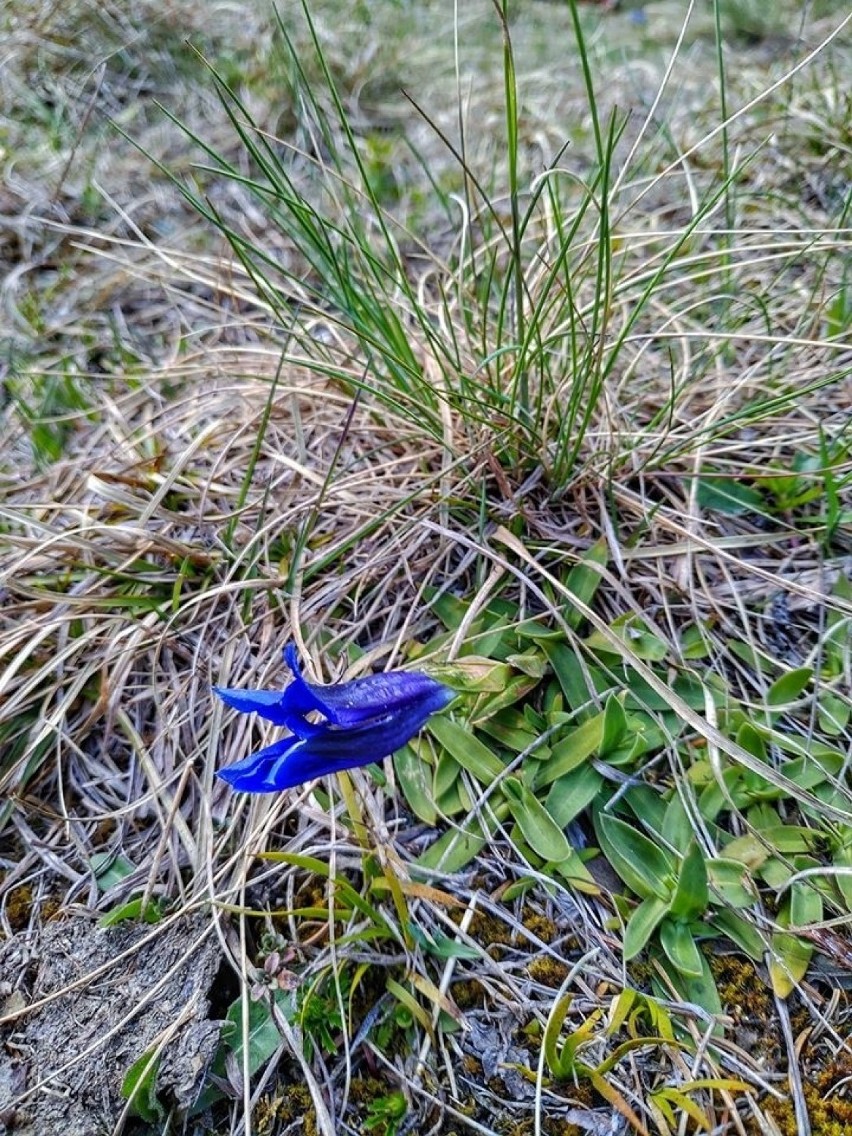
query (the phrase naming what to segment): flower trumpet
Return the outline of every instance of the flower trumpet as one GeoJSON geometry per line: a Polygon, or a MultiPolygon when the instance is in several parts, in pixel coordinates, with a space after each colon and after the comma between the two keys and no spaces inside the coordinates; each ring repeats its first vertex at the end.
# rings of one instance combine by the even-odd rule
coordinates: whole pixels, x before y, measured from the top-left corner
{"type": "Polygon", "coordinates": [[[255,713],[290,731],[290,735],[217,773],[235,789],[246,792],[272,792],[290,788],[314,778],[379,761],[395,752],[418,733],[431,715],[447,706],[455,696],[453,691],[424,673],[394,671],[336,684],[323,685],[307,682],[302,675],[295,648],[289,644],[283,654],[294,678],[283,691],[212,688],[225,703],[240,712],[255,713]],[[309,720],[308,714],[320,715],[320,720],[309,720]]]}

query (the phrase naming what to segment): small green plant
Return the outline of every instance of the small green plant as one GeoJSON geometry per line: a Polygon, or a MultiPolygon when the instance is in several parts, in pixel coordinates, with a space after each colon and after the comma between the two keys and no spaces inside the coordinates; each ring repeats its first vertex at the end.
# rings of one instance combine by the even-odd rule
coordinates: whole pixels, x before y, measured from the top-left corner
{"type": "Polygon", "coordinates": [[[313,980],[300,986],[296,995],[295,1019],[301,1027],[306,1058],[310,1060],[314,1051],[332,1055],[338,1048],[340,1031],[344,1028],[343,1008],[348,1004],[351,978],[349,970],[341,969],[336,974],[322,973],[313,980]]]}
{"type": "Polygon", "coordinates": [[[122,1081],[121,1094],[127,1101],[131,1115],[150,1125],[162,1123],[166,1114],[166,1110],[157,1093],[157,1079],[160,1062],[159,1049],[153,1049],[142,1054],[129,1068],[122,1081]]]}
{"type": "Polygon", "coordinates": [[[378,1136],[396,1136],[407,1114],[407,1104],[405,1096],[402,1092],[396,1091],[385,1096],[374,1099],[369,1105],[366,1116],[363,1121],[364,1131],[373,1132],[378,1136]]]}
{"type": "MultiPolygon", "coordinates": [[[[784,671],[769,685],[761,705],[747,706],[715,676],[675,665],[671,649],[634,614],[583,633],[583,616],[601,578],[594,553],[572,571],[564,594],[576,597],[577,609],[565,608],[563,630],[546,620],[519,619],[514,605],[495,599],[471,621],[464,602],[436,597],[435,608],[448,627],[447,636],[428,645],[434,656],[464,621],[470,636],[444,678],[460,691],[459,712],[430,723],[428,734],[397,755],[397,777],[412,809],[427,823],[459,817],[417,861],[422,871],[454,871],[470,860],[500,831],[535,870],[580,890],[599,890],[585,863],[590,850],[576,850],[565,837],[568,823],[590,815],[599,849],[629,890],[618,902],[628,962],[649,949],[684,995],[717,1015],[722,1007],[701,945],[724,935],[756,961],[768,956],[774,989],[783,996],[802,978],[813,952],[813,941],[797,932],[821,921],[826,905],[848,913],[851,809],[838,780],[845,757],[833,744],[800,741],[795,724],[815,704],[839,723],[848,721],[849,699],[821,687],[811,666],[784,671]],[[722,755],[714,766],[707,760],[702,742],[675,708],[704,710],[709,701],[736,758],[722,755]],[[642,776],[675,746],[689,789],[642,776]],[[769,922],[760,913],[760,901],[774,916],[769,922]],[[834,807],[838,821],[830,822],[825,809],[834,807]],[[572,625],[580,632],[569,646],[572,625]]],[[[839,662],[839,629],[849,623],[837,612],[824,638],[821,677],[829,682],[839,662]]],[[[704,658],[703,638],[694,627],[681,646],[688,660],[704,658]]]]}
{"type": "Polygon", "coordinates": [[[77,374],[69,360],[57,371],[46,374],[31,374],[26,381],[18,380],[9,385],[12,398],[21,417],[27,424],[29,439],[35,464],[43,470],[65,455],[74,432],[79,427],[81,420],[92,414],[93,408],[82,378],[77,374]]]}

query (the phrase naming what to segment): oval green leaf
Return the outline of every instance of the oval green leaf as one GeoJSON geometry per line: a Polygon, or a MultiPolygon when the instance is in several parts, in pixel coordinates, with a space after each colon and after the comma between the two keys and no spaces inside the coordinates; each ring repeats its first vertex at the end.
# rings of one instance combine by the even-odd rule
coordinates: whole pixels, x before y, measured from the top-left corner
{"type": "Polygon", "coordinates": [[[596,833],[601,849],[613,868],[625,883],[638,895],[645,900],[654,896],[669,903],[674,887],[674,863],[671,855],[625,821],[608,813],[600,811],[595,814],[594,821],[596,833]]]}
{"type": "Polygon", "coordinates": [[[502,788],[512,815],[525,839],[533,850],[545,860],[558,862],[569,858],[572,849],[564,833],[534,794],[517,778],[509,777],[504,780],[502,788]]]}
{"type": "Polygon", "coordinates": [[[766,702],[768,706],[775,708],[794,702],[803,692],[813,676],[813,667],[803,667],[789,671],[783,675],[771,685],[766,695],[766,702]]]}
{"type": "Polygon", "coordinates": [[[429,732],[456,761],[484,785],[489,785],[501,776],[505,768],[504,763],[485,745],[468,730],[458,723],[446,717],[438,715],[431,720],[428,727],[429,732]]]}
{"type": "MultiPolygon", "coordinates": [[[[704,854],[696,841],[693,841],[682,860],[677,884],[670,908],[672,918],[689,924],[704,914],[709,902],[708,876],[704,854]]],[[[688,970],[683,973],[693,973],[688,970]]]]}
{"type": "Polygon", "coordinates": [[[627,962],[635,957],[644,949],[655,930],[668,913],[669,901],[652,896],[643,900],[634,910],[629,918],[625,932],[623,948],[624,957],[627,962]]]}
{"type": "Polygon", "coordinates": [[[679,973],[690,978],[700,978],[703,972],[702,957],[696,945],[692,930],[688,924],[670,919],[665,919],[660,926],[659,933],[660,942],[669,960],[679,973]]]}

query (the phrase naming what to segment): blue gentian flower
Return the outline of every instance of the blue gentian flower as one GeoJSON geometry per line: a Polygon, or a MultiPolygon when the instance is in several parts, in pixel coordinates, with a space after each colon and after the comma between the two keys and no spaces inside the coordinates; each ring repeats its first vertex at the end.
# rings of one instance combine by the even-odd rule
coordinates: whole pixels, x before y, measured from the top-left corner
{"type": "Polygon", "coordinates": [[[291,731],[291,735],[217,773],[235,789],[247,792],[270,792],[286,789],[327,774],[380,761],[390,755],[415,736],[433,713],[446,707],[456,694],[425,673],[397,671],[374,675],[340,684],[320,685],[307,682],[302,675],[295,648],[290,644],[283,653],[294,678],[284,691],[255,691],[213,687],[215,692],[225,703],[241,712],[253,712],[291,731]],[[308,713],[320,714],[322,721],[309,721],[308,713]]]}

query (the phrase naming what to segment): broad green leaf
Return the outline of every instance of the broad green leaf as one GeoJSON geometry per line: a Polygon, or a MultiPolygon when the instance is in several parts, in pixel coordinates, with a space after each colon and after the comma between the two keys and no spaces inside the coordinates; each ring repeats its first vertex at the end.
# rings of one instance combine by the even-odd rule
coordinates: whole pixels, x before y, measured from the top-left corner
{"type": "Polygon", "coordinates": [[[161,1123],[165,1116],[165,1110],[156,1093],[156,1084],[161,1057],[150,1050],[142,1054],[128,1069],[122,1081],[121,1094],[128,1102],[131,1113],[147,1124],[152,1125],[161,1123]]]}
{"type": "Polygon", "coordinates": [[[675,884],[673,859],[670,854],[628,823],[609,813],[598,811],[593,818],[600,848],[612,867],[627,885],[638,895],[644,899],[655,897],[669,904],[675,884]]]}
{"type": "MultiPolygon", "coordinates": [[[[490,822],[484,823],[482,817],[472,816],[467,818],[459,828],[450,829],[414,861],[415,866],[432,872],[437,871],[449,875],[458,871],[478,854],[490,838],[490,822]]],[[[503,798],[495,799],[492,795],[491,802],[491,810],[497,820],[504,820],[508,813],[508,806],[503,798]]]]}
{"type": "Polygon", "coordinates": [[[469,813],[472,807],[472,801],[469,793],[461,778],[457,777],[440,792],[436,792],[436,805],[440,815],[449,818],[469,813]]]}
{"type": "Polygon", "coordinates": [[[764,940],[756,928],[747,918],[727,909],[723,908],[715,911],[709,925],[722,933],[743,950],[753,961],[763,961],[766,945],[764,940]]]}
{"type": "Polygon", "coordinates": [[[849,791],[824,783],[814,788],[814,795],[818,802],[814,807],[807,805],[802,805],[801,810],[804,815],[814,819],[818,824],[822,825],[825,813],[821,808],[822,803],[830,807],[843,810],[849,808],[849,791]]]}
{"type": "Polygon", "coordinates": [[[795,870],[784,860],[778,857],[770,856],[755,874],[771,889],[779,891],[787,885],[795,870]]]}
{"type": "Polygon", "coordinates": [[[647,751],[644,738],[638,734],[627,734],[620,746],[606,753],[606,763],[617,768],[630,767],[634,766],[641,755],[647,751]]]}
{"type": "Polygon", "coordinates": [[[696,500],[700,508],[713,510],[730,515],[738,515],[750,512],[765,513],[764,496],[756,489],[730,477],[703,475],[698,481],[696,500]]]}
{"type": "Polygon", "coordinates": [[[787,932],[775,932],[771,938],[771,956],[769,962],[769,971],[772,987],[777,996],[785,1000],[806,975],[813,952],[813,945],[805,939],[787,932]]]}
{"type": "Polygon", "coordinates": [[[506,657],[516,646],[516,637],[510,619],[504,616],[494,620],[486,615],[485,623],[488,628],[484,633],[477,630],[475,636],[469,637],[474,641],[476,651],[483,656],[504,661],[506,657]]]}
{"type": "Polygon", "coordinates": [[[447,717],[439,715],[430,720],[428,731],[454,759],[483,785],[489,785],[500,777],[505,769],[505,765],[490,749],[463,726],[447,717]]]}
{"type": "Polygon", "coordinates": [[[480,825],[470,822],[463,827],[447,831],[428,849],[415,860],[416,865],[425,869],[439,871],[448,875],[456,873],[478,855],[487,842],[487,838],[481,834],[480,825]]]}
{"type": "Polygon", "coordinates": [[[600,756],[606,760],[611,752],[618,749],[622,743],[627,732],[627,718],[622,703],[618,697],[611,694],[605,705],[602,735],[599,750],[600,756]]]}
{"type": "Polygon", "coordinates": [[[437,820],[437,812],[431,787],[432,779],[432,768],[422,755],[421,745],[425,750],[427,743],[422,739],[415,739],[396,752],[393,761],[396,778],[407,803],[418,819],[430,826],[434,826],[437,820]]]}
{"type": "MultiPolygon", "coordinates": [[[[583,559],[571,569],[565,583],[566,589],[575,596],[586,606],[590,605],[602,580],[602,575],[596,566],[605,567],[609,559],[606,540],[601,537],[584,555],[583,559]]],[[[579,627],[585,617],[577,608],[571,607],[565,614],[566,621],[573,630],[579,627]]]]}
{"type": "Polygon", "coordinates": [[[829,691],[820,691],[817,706],[817,710],[820,729],[829,736],[839,736],[847,729],[852,712],[852,708],[847,700],[845,700],[829,691]]]}
{"type": "Polygon", "coordinates": [[[820,743],[815,737],[802,739],[791,733],[762,726],[756,727],[766,739],[783,752],[796,755],[797,759],[786,764],[783,771],[799,784],[803,784],[796,772],[791,774],[789,770],[800,770],[802,775],[811,774],[824,777],[826,772],[836,774],[844,765],[847,755],[835,747],[820,743]]]}
{"type": "Polygon", "coordinates": [[[563,692],[568,708],[574,711],[580,711],[589,704],[590,700],[596,691],[605,689],[610,685],[608,679],[597,668],[590,666],[583,669],[574,650],[562,643],[544,642],[542,645],[559,684],[563,692]],[[593,690],[589,689],[587,678],[593,683],[593,690]]]}
{"type": "Polygon", "coordinates": [[[759,870],[770,857],[771,853],[764,842],[752,833],[747,833],[739,837],[734,838],[724,846],[723,851],[725,859],[739,862],[753,872],[759,870]]]}
{"type": "MultiPolygon", "coordinates": [[[[248,997],[247,1005],[248,1023],[247,1036],[243,1030],[243,997],[232,1002],[225,1019],[235,1028],[228,1034],[235,1059],[239,1067],[243,1068],[243,1054],[246,1053],[249,1076],[253,1076],[267,1063],[282,1043],[282,1036],[274,1019],[269,998],[255,1001],[248,997]]],[[[294,994],[290,991],[275,991],[270,996],[286,1021],[293,1023],[295,1016],[294,994]]]]}
{"type": "Polygon", "coordinates": [[[710,654],[712,649],[710,639],[705,628],[698,624],[689,624],[681,631],[680,638],[681,657],[686,660],[693,660],[706,658],[710,654]]]}
{"type": "Polygon", "coordinates": [[[550,872],[555,871],[573,887],[584,894],[597,895],[601,894],[601,888],[594,879],[579,853],[572,848],[570,854],[566,859],[550,864],[550,872]]]}
{"type": "Polygon", "coordinates": [[[725,643],[726,649],[734,656],[747,664],[749,668],[757,673],[761,673],[766,670],[771,670],[776,664],[776,660],[768,653],[755,648],[751,643],[741,639],[728,639],[725,643]]]}
{"type": "Polygon", "coordinates": [[[670,901],[652,896],[643,900],[630,915],[625,932],[623,950],[624,960],[629,961],[641,952],[658,926],[668,913],[670,901]]]}
{"type": "Polygon", "coordinates": [[[834,878],[846,905],[847,911],[852,912],[852,848],[848,844],[836,851],[833,857],[833,863],[836,868],[840,869],[834,878]]]}
{"type": "Polygon", "coordinates": [[[99,890],[105,893],[131,875],[136,869],[136,865],[127,857],[121,853],[97,852],[90,857],[89,863],[99,890]]]}
{"type": "MultiPolygon", "coordinates": [[[[661,661],[666,658],[668,651],[667,645],[649,630],[641,619],[632,613],[616,618],[610,625],[610,631],[624,643],[628,654],[646,661],[661,661]]],[[[611,655],[621,654],[615,649],[610,640],[597,631],[593,631],[585,640],[586,646],[600,654],[611,655]]]]}
{"type": "Polygon", "coordinates": [[[664,842],[684,854],[694,837],[693,826],[679,793],[675,792],[667,804],[662,824],[662,835],[664,842]]]}
{"type": "Polygon", "coordinates": [[[682,860],[676,888],[671,903],[670,912],[672,919],[690,923],[702,916],[706,910],[709,902],[708,878],[705,857],[697,842],[693,840],[682,860]]]}
{"type": "Polygon", "coordinates": [[[593,718],[589,719],[551,747],[550,757],[539,765],[536,778],[536,787],[540,788],[548,785],[584,764],[598,749],[602,738],[604,714],[600,713],[593,718]]]}
{"type": "MultiPolygon", "coordinates": [[[[780,930],[771,935],[769,969],[773,989],[780,998],[786,998],[803,979],[807,971],[814,949],[811,942],[791,932],[780,930]]],[[[805,881],[796,881],[791,885],[790,894],[778,912],[777,921],[782,929],[792,925],[803,927],[822,918],[822,897],[805,881]]]]}
{"type": "Polygon", "coordinates": [[[436,802],[440,802],[441,798],[453,788],[461,775],[461,766],[448,752],[441,752],[435,767],[433,789],[436,802]]]}
{"type": "Polygon", "coordinates": [[[566,861],[570,856],[572,849],[564,833],[537,798],[517,777],[506,777],[502,785],[502,789],[513,817],[531,848],[546,861],[566,861]]]}
{"type": "Polygon", "coordinates": [[[512,677],[512,668],[505,663],[499,662],[477,655],[463,657],[439,667],[433,667],[431,672],[435,677],[449,686],[464,693],[492,694],[501,692],[512,677]]]}
{"type": "MultiPolygon", "coordinates": [[[[667,746],[683,730],[683,723],[671,712],[664,711],[653,713],[643,710],[633,710],[627,715],[628,735],[641,742],[641,747],[636,754],[655,751],[667,746]]],[[[629,691],[624,702],[629,701],[629,691]]],[[[607,759],[612,760],[611,756],[607,759]]]]}
{"type": "Polygon", "coordinates": [[[468,611],[469,603],[465,602],[445,591],[431,599],[430,607],[449,631],[456,631],[462,623],[468,611]]]}
{"type": "Polygon", "coordinates": [[[139,921],[149,924],[156,924],[164,918],[164,904],[158,897],[150,898],[143,908],[143,896],[138,896],[107,913],[98,922],[98,926],[104,928],[113,926],[126,921],[139,921]]]}
{"type": "Polygon", "coordinates": [[[707,860],[708,882],[724,903],[735,908],[748,908],[756,901],[757,893],[751,882],[749,873],[742,862],[724,857],[717,857],[707,860]]]}
{"type": "Polygon", "coordinates": [[[815,886],[816,879],[796,880],[791,886],[790,893],[789,922],[792,927],[803,928],[815,923],[819,923],[823,917],[823,900],[822,896],[815,886]]]}
{"type": "MultiPolygon", "coordinates": [[[[627,691],[624,707],[628,710],[667,711],[671,703],[653,688],[642,678],[628,669],[623,676],[623,681],[627,691]]],[[[671,684],[671,689],[685,701],[691,708],[703,711],[708,693],[716,705],[722,705],[725,700],[725,693],[709,682],[705,683],[690,675],[678,675],[671,684]]],[[[676,737],[681,730],[673,727],[671,733],[676,737]]],[[[679,724],[677,719],[671,719],[671,725],[676,728],[679,724]]]]}
{"type": "Polygon", "coordinates": [[[703,972],[702,957],[696,945],[691,926],[666,917],[661,924],[659,930],[660,943],[673,966],[683,975],[697,979],[701,977],[703,972]]]}
{"type": "MultiPolygon", "coordinates": [[[[475,718],[490,717],[507,707],[512,706],[519,702],[537,686],[540,680],[525,674],[515,674],[505,685],[500,692],[483,696],[477,703],[475,710],[475,718]]],[[[443,718],[443,722],[450,719],[443,718]]]]}
{"type": "Polygon", "coordinates": [[[657,789],[648,784],[640,783],[629,787],[624,792],[622,798],[632,811],[638,823],[650,836],[655,843],[661,843],[667,807],[667,803],[657,789]]]}
{"type": "MultiPolygon", "coordinates": [[[[701,954],[702,972],[700,977],[691,977],[678,972],[667,959],[661,960],[661,964],[666,972],[672,985],[684,1001],[696,1003],[713,1016],[722,1016],[722,1007],[720,997],[706,958],[701,954]]],[[[671,998],[671,990],[664,984],[652,978],[652,982],[656,993],[667,1000],[671,998]]],[[[713,1032],[722,1033],[721,1025],[713,1032]]]]}
{"type": "Polygon", "coordinates": [[[517,822],[513,822],[508,833],[510,843],[517,855],[518,859],[536,869],[543,869],[545,862],[544,858],[534,851],[526,840],[522,831],[517,822]]]}
{"type": "Polygon", "coordinates": [[[776,823],[759,829],[759,834],[768,845],[779,853],[788,854],[807,852],[824,839],[824,834],[817,830],[799,826],[776,823]]]}
{"type": "Polygon", "coordinates": [[[531,729],[526,723],[524,716],[514,709],[510,708],[481,720],[474,714],[471,719],[471,723],[476,725],[477,730],[496,740],[501,746],[517,754],[526,751],[530,751],[529,757],[535,761],[546,760],[551,751],[546,744],[537,743],[543,731],[531,729]]]}
{"type": "Polygon", "coordinates": [[[765,801],[761,801],[748,808],[746,816],[749,825],[758,835],[764,831],[776,826],[779,822],[778,812],[774,805],[765,801]]]}
{"type": "MultiPolygon", "coordinates": [[[[501,713],[500,718],[515,716],[523,720],[524,727],[529,728],[538,736],[551,726],[566,726],[573,722],[573,716],[568,712],[564,712],[560,706],[556,707],[552,706],[546,713],[541,713],[534,709],[530,702],[524,702],[522,710],[508,708],[501,713]]],[[[555,690],[561,704],[561,696],[555,684],[548,684],[548,690],[555,690]]]]}
{"type": "Polygon", "coordinates": [[[545,807],[557,825],[564,829],[567,825],[588,807],[597,796],[604,783],[604,778],[597,770],[588,765],[584,765],[557,779],[551,786],[545,802],[545,807]]]}
{"type": "MultiPolygon", "coordinates": [[[[763,734],[750,722],[746,721],[738,730],[736,736],[736,742],[749,753],[762,760],[766,761],[766,745],[763,734]]],[[[753,778],[757,775],[748,770],[744,772],[753,778]]],[[[760,779],[759,784],[769,785],[764,779],[760,779]]]]}
{"type": "Polygon", "coordinates": [[[803,692],[813,677],[813,667],[802,667],[788,672],[775,681],[766,693],[766,704],[773,708],[783,706],[796,700],[803,692]]]}
{"type": "Polygon", "coordinates": [[[564,640],[565,636],[562,630],[548,626],[538,618],[530,618],[518,624],[515,628],[515,632],[520,639],[530,639],[537,643],[543,640],[564,640]]]}
{"type": "MultiPolygon", "coordinates": [[[[544,717],[547,722],[554,721],[565,716],[564,696],[558,682],[551,681],[546,686],[542,702],[542,709],[544,717]]],[[[530,708],[528,704],[525,708],[525,712],[529,712],[530,708]]]]}
{"type": "Polygon", "coordinates": [[[506,662],[514,669],[537,680],[543,678],[548,666],[548,662],[541,650],[532,650],[519,654],[515,653],[507,656],[506,662]]]}
{"type": "MultiPolygon", "coordinates": [[[[720,813],[729,807],[726,795],[719,783],[714,779],[701,790],[698,799],[698,811],[707,822],[715,822],[720,813]]],[[[733,798],[741,777],[741,771],[739,767],[728,766],[722,770],[722,783],[729,797],[733,798]]]]}

